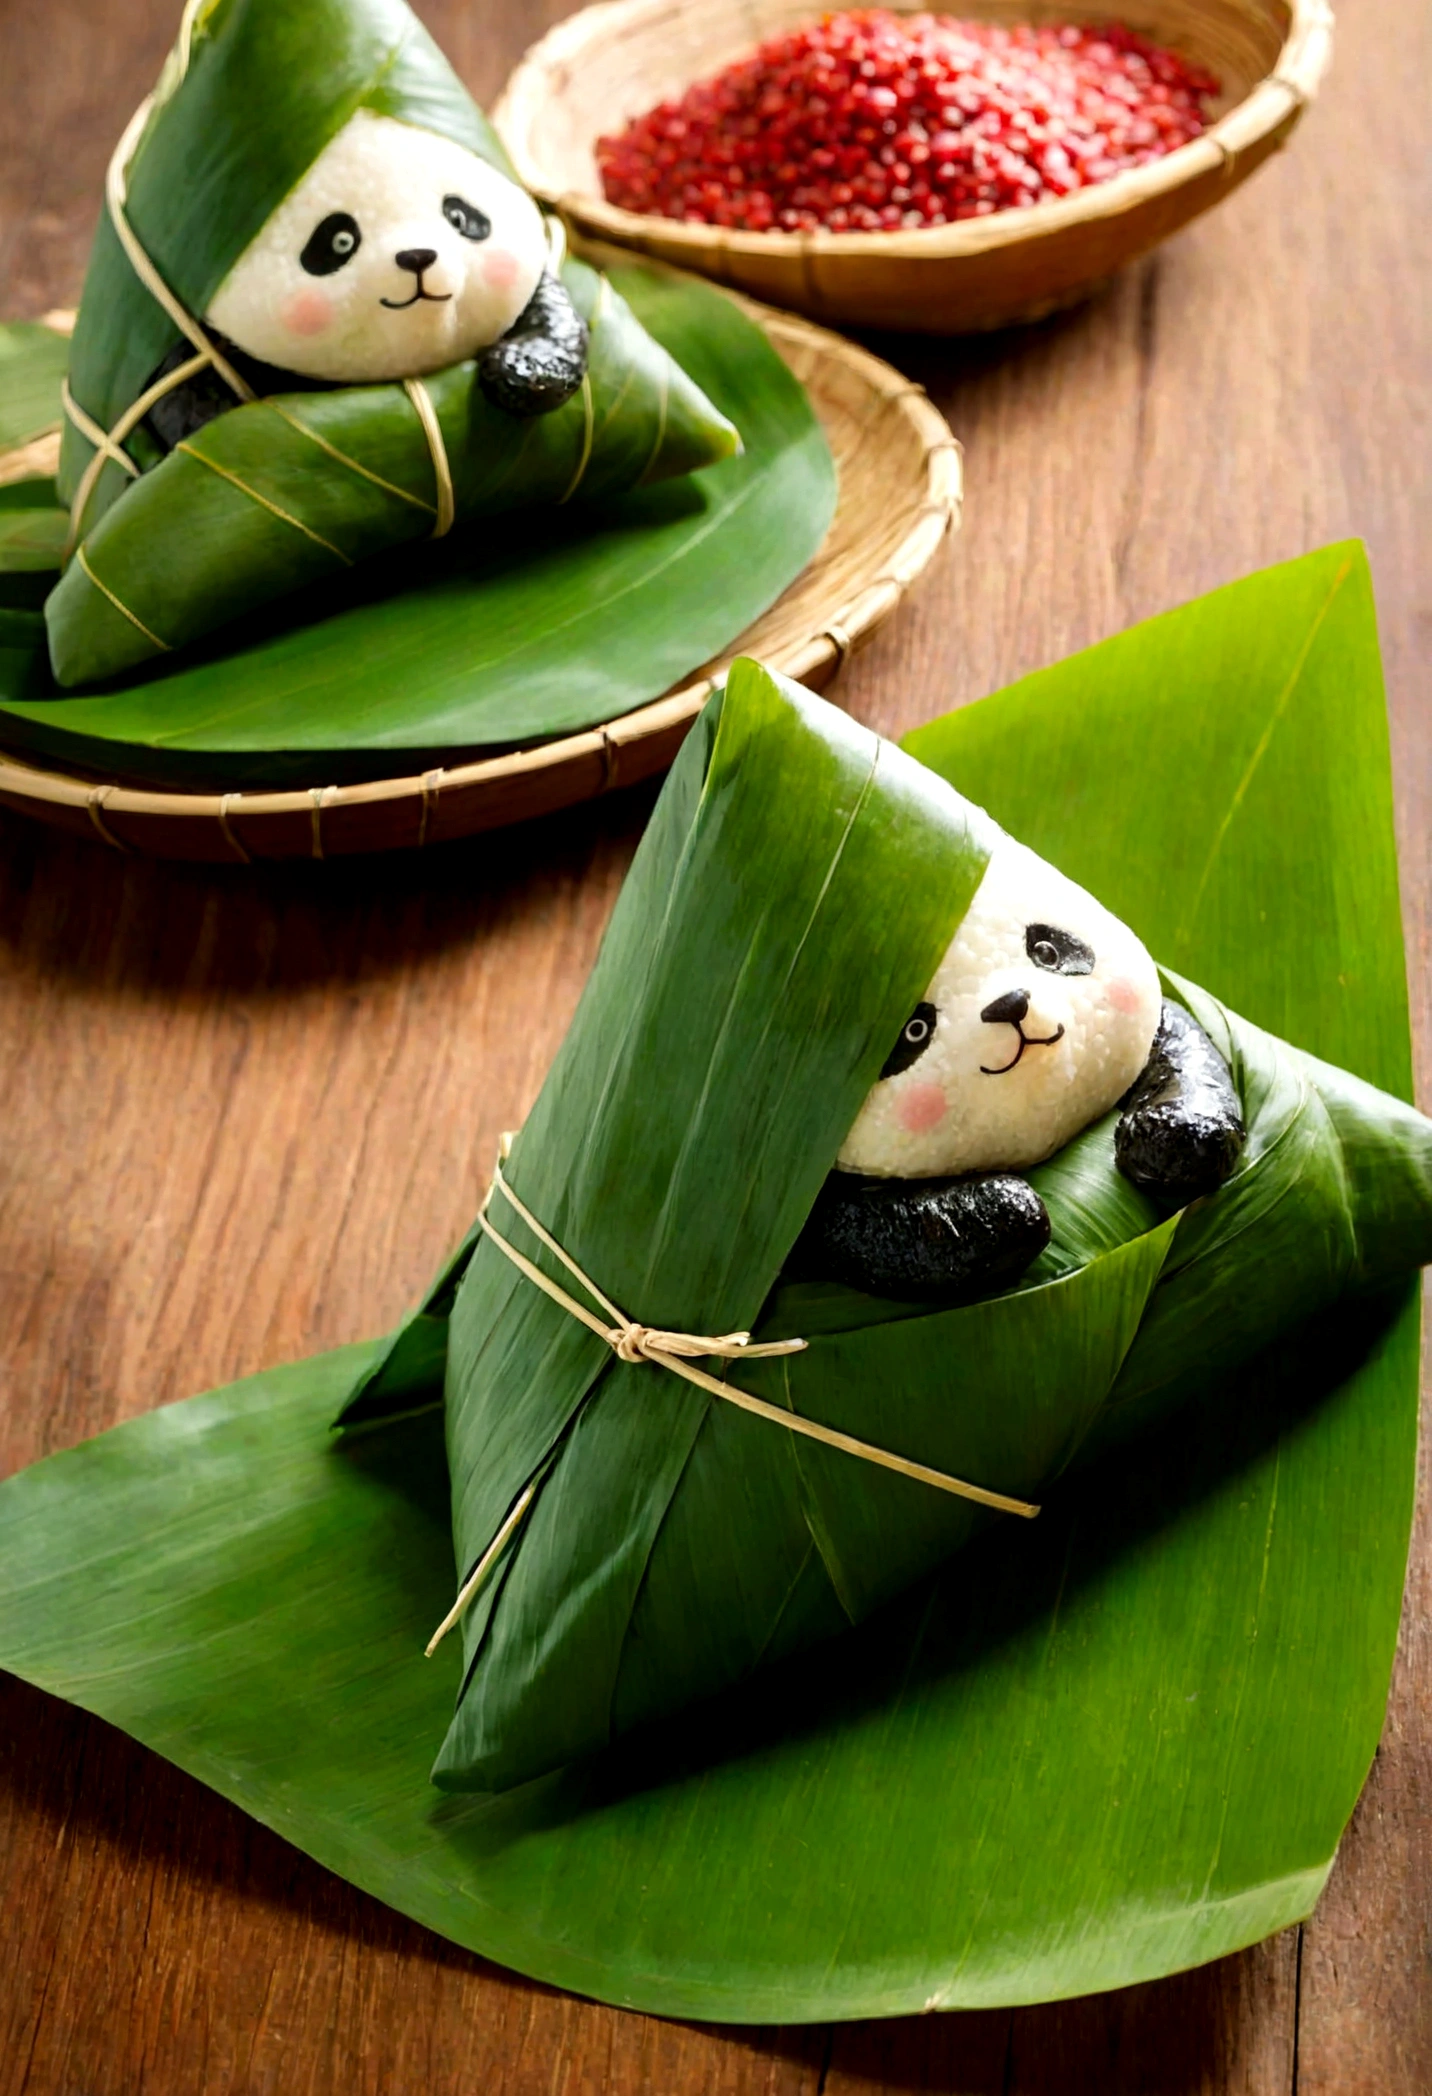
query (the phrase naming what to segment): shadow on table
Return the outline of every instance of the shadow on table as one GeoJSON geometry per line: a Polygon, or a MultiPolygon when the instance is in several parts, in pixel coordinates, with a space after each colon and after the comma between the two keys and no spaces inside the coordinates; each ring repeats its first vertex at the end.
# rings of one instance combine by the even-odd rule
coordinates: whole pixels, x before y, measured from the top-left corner
{"type": "MultiPolygon", "coordinates": [[[[0,1822],[8,1826],[15,1854],[31,1839],[36,1870],[50,1870],[61,1853],[98,1852],[120,1883],[134,1889],[140,1879],[183,1879],[221,1889],[282,1919],[282,1934],[302,1927],[467,1970],[498,1969],[418,1925],[327,1870],[198,1781],[109,1724],[0,1670],[0,1822]]],[[[503,1974],[515,1987],[538,1987],[539,1983],[503,1974]]]]}
{"type": "Polygon", "coordinates": [[[519,826],[427,849],[333,859],[218,865],[121,857],[106,847],[0,810],[0,954],[11,973],[38,980],[71,981],[128,999],[173,1001],[223,996],[284,997],[303,989],[372,982],[527,921],[565,891],[580,886],[604,860],[623,872],[650,814],[659,780],[519,826]]]}
{"type": "MultiPolygon", "coordinates": [[[[0,1807],[16,1859],[49,1877],[62,1850],[108,1880],[107,1898],[161,1917],[171,1905],[205,1928],[206,1909],[157,1889],[176,1882],[209,1886],[252,1911],[274,1958],[315,1955],[312,1938],[328,1939],[342,1960],[350,2006],[367,1996],[365,2064],[371,2074],[383,2071],[385,1998],[398,2013],[392,1960],[418,1960],[445,1971],[467,2013],[492,2015],[494,1988],[531,2002],[531,2054],[542,2058],[531,2082],[503,2081],[501,2096],[530,2096],[562,2083],[560,2067],[594,2028],[588,2018],[622,2018],[625,2012],[595,2008],[576,2027],[558,2015],[562,1992],[491,1964],[419,1926],[334,1876],[206,1788],[98,1719],[7,1676],[0,1676],[0,1807]]],[[[1291,1935],[1197,1971],[1104,1995],[1027,2009],[968,2012],[835,2026],[823,2039],[810,2029],[685,2025],[695,2040],[710,2040],[712,2079],[685,2083],[682,2094],[718,2086],[736,2096],[904,2096],[1183,2096],[1224,2086],[1239,2043],[1256,2037],[1263,2052],[1291,2044],[1296,1939],[1291,1935]],[[724,2054],[719,2085],[713,2054],[724,2054]]],[[[121,1945],[112,1978],[141,1992],[160,1983],[127,1962],[121,1945]]],[[[311,2034],[293,2025],[287,2038],[297,2049],[311,2034]]],[[[163,1947],[146,1933],[145,1959],[163,1947]]]]}
{"type": "Polygon", "coordinates": [[[953,337],[863,329],[849,330],[855,340],[923,386],[946,411],[966,386],[975,386],[996,374],[1016,386],[1027,382],[1032,368],[1067,354],[1070,343],[1093,325],[1107,324],[1111,310],[1132,303],[1133,324],[1141,341],[1152,329],[1166,257],[1154,253],[1096,288],[1086,297],[1037,321],[953,337]]]}
{"type": "Polygon", "coordinates": [[[1291,2086],[1299,1936],[1292,1930],[1270,1943],[1166,1980],[1095,1996],[1019,2010],[980,2011],[841,2026],[833,2034],[821,2096],[1183,2096],[1241,2087],[1280,2088],[1291,2086]]]}
{"type": "MultiPolygon", "coordinates": [[[[280,1959],[316,1937],[332,1947],[327,1962],[346,1968],[351,1951],[370,1988],[391,1991],[383,1959],[419,1960],[450,1973],[462,1988],[515,1990],[534,2001],[563,1999],[554,1989],[504,1973],[370,1899],[112,1729],[18,1683],[0,1683],[0,1825],[8,1822],[21,1868],[50,1880],[78,1853],[112,1899],[152,1902],[171,1934],[207,1886],[224,1889],[225,1901],[210,1904],[217,1930],[248,1909],[247,1934],[280,1959]]],[[[1229,2061],[1261,2018],[1263,2049],[1279,2047],[1292,2029],[1296,1950],[1291,1937],[1189,1974],[1070,2003],[836,2027],[818,2079],[806,2031],[723,2029],[711,2042],[750,2056],[752,2076],[720,2083],[740,2096],[859,2096],[864,2091],[949,2092],[949,2096],[1179,2095],[1228,2085],[1229,2061]]],[[[952,1571],[848,1640],[849,1663],[834,1671],[820,1653],[758,1693],[735,1694],[631,1742],[585,1771],[490,1805],[459,1837],[470,1858],[572,1814],[695,1774],[822,1722],[822,1699],[839,1714],[877,1706],[892,1686],[971,1667],[1023,1628],[1045,1593],[1042,1566],[1018,1568],[1008,1535],[977,1547],[981,1579],[952,1571]],[[967,1595],[977,1585],[990,1605],[972,1609],[967,1595]]],[[[1237,1407],[1241,1378],[1226,1390],[1227,1432],[1211,1432],[1207,1407],[1194,1449],[1174,1433],[1078,1479],[1077,1547],[1047,1545],[1066,1558],[1066,1588],[1097,1578],[1113,1559],[1224,1483],[1355,1369],[1384,1332],[1388,1305],[1378,1302],[1324,1320],[1249,1372],[1260,1377],[1261,1405],[1237,1407]]],[[[382,1462],[381,1435],[351,1451],[445,1533],[441,1446],[435,1417],[423,1428],[421,1462],[382,1462]]],[[[1072,1525],[1067,1508],[1049,1507],[1049,1532],[1072,1525]]],[[[553,2008],[553,2045],[575,2041],[553,2008]]],[[[78,1898],[64,1878],[55,1900],[78,1898]]],[[[670,2096],[710,2085],[684,2081],[670,2096]]]]}

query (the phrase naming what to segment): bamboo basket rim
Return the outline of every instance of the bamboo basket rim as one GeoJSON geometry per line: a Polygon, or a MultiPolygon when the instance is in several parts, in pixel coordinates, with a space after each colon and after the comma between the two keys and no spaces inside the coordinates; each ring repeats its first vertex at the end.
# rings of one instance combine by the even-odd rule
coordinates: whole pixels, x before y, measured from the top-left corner
{"type": "MultiPolygon", "coordinates": [[[[103,842],[120,853],[144,855],[145,846],[116,834],[114,817],[212,822],[235,862],[272,855],[246,849],[238,824],[255,818],[300,818],[309,824],[312,858],[325,857],[325,818],[350,809],[419,801],[419,829],[409,848],[435,841],[441,801],[464,788],[491,787],[595,759],[601,768],[597,792],[568,795],[548,812],[635,782],[622,777],[622,752],[693,721],[742,646],[739,637],[710,671],[653,702],[574,734],[497,756],[344,786],[328,784],[285,789],[199,792],[135,785],[27,760],[0,748],[0,802],[38,814],[49,808],[81,814],[103,842]]],[[[907,422],[920,445],[924,487],[908,528],[893,555],[815,630],[773,657],[785,674],[821,687],[895,610],[959,518],[963,495],[962,449],[924,389],[878,357],[823,326],[722,287],[715,287],[749,314],[780,349],[807,350],[856,379],[907,422]]],[[[662,262],[581,240],[576,250],[599,266],[632,264],[676,277],[683,273],[662,262]]],[[[501,816],[475,824],[472,828],[501,826],[501,816]]],[[[397,841],[359,849],[403,848],[397,841]]],[[[453,838],[470,832],[462,827],[445,833],[453,838]]]]}
{"type": "MultiPolygon", "coordinates": [[[[1329,0],[1280,0],[1290,19],[1276,66],[1194,140],[1159,159],[1058,199],[924,230],[878,232],[817,230],[753,232],[628,211],[610,204],[596,191],[555,189],[529,145],[532,122],[550,99],[555,76],[566,77],[590,43],[639,28],[695,4],[695,0],[598,0],[550,29],[519,61],[493,107],[492,118],[522,180],[538,198],[593,234],[629,247],[657,237],[672,252],[805,260],[876,259],[934,262],[989,253],[1097,221],[1116,219],[1209,173],[1228,168],[1314,102],[1330,59],[1334,16],[1329,0]]],[[[754,43],[757,7],[745,0],[738,11],[751,21],[754,43]]]]}

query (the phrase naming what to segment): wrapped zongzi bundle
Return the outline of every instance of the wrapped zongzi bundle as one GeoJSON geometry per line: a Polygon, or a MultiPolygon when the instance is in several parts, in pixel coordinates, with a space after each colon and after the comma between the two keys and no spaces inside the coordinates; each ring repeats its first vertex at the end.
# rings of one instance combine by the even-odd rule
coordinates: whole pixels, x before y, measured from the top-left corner
{"type": "Polygon", "coordinates": [[[345,1411],[344,1424],[389,1416],[428,1396],[442,1363],[465,1667],[457,1710],[433,1775],[444,1788],[504,1789],[588,1753],[623,1732],[837,1634],[954,1552],[988,1522],[1031,1517],[1058,1475],[1114,1438],[1164,1423],[1313,1310],[1432,1259],[1432,1125],[1410,1108],[1274,1039],[1155,965],[1131,930],[911,758],[753,663],[739,662],[692,732],[656,809],[566,1041],[468,1242],[345,1411]]]}
{"type": "Polygon", "coordinates": [[[105,678],[185,645],[257,606],[411,541],[511,509],[589,500],[709,465],[739,448],[737,431],[648,335],[603,277],[560,254],[536,205],[516,180],[497,137],[403,0],[192,0],[158,87],[117,147],[73,340],[59,486],[71,513],[71,559],[45,608],[54,674],[65,687],[105,678]]]}

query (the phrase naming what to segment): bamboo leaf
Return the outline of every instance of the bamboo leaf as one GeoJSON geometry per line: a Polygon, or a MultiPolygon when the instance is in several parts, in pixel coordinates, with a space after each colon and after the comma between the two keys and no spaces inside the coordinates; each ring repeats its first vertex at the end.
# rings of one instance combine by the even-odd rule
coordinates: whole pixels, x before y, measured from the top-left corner
{"type": "Polygon", "coordinates": [[[904,746],[1099,897],[1135,928],[1157,957],[1268,1029],[1406,1099],[1412,1093],[1403,975],[1377,970],[1378,940],[1392,932],[1386,892],[1373,887],[1373,868],[1386,877],[1393,848],[1385,716],[1371,580],[1363,547],[1347,541],[1243,580],[1135,628],[908,736],[904,746]],[[1307,965],[1341,909],[1369,931],[1365,964],[1348,922],[1348,972],[1307,965]],[[1337,861],[1333,846],[1371,865],[1366,883],[1337,861]],[[1310,761],[1318,737],[1340,752],[1338,764],[1310,761]],[[1355,734],[1370,740],[1362,763],[1347,763],[1355,734]],[[1099,761],[1102,751],[1137,753],[1137,762],[1099,761]],[[1356,688],[1363,711],[1351,722],[1348,687],[1356,688]]]}
{"type": "Polygon", "coordinates": [[[270,784],[379,775],[573,731],[644,704],[716,654],[778,596],[818,549],[834,509],[835,475],[828,447],[803,390],[756,325],[717,292],[636,269],[617,269],[611,279],[642,325],[743,433],[745,455],[682,479],[601,502],[456,531],[448,541],[384,558],[381,576],[368,569],[245,625],[254,638],[235,653],[212,643],[101,695],[55,697],[40,636],[0,658],[0,734],[6,745],[103,771],[175,783],[270,784]]]}
{"type": "MultiPolygon", "coordinates": [[[[128,173],[128,218],[163,279],[194,313],[202,315],[227,272],[328,142],[359,107],[407,121],[451,139],[512,173],[497,136],[404,0],[262,0],[209,0],[191,19],[187,70],[181,71],[178,47],[167,62],[128,173]]],[[[135,275],[107,210],[99,219],[75,329],[69,376],[79,405],[106,429],[135,400],[176,338],[175,324],[135,275]]],[[[66,427],[59,484],[68,504],[92,448],[77,427],[66,427]]],[[[125,484],[120,468],[108,466],[95,493],[100,510],[125,484]]]]}
{"type": "MultiPolygon", "coordinates": [[[[438,499],[429,429],[401,384],[392,383],[267,396],[221,414],[159,461],[95,523],[86,504],[81,547],[45,604],[52,668],[63,689],[103,683],[227,628],[230,648],[252,615],[351,572],[354,595],[368,594],[374,563],[433,539],[438,499]]],[[[608,280],[570,259],[562,268],[567,289],[590,332],[584,385],[560,410],[523,421],[492,405],[482,394],[475,361],[460,362],[426,380],[426,411],[437,423],[458,524],[562,507],[579,492],[587,516],[607,498],[726,460],[740,448],[736,430],[652,339],[608,280]]]]}
{"type": "MultiPolygon", "coordinates": [[[[683,1331],[755,1330],[758,1342],[807,1338],[799,1354],[739,1363],[738,1386],[769,1404],[993,1493],[1038,1503],[1092,1430],[1101,1443],[1162,1423],[1353,1283],[1360,1207],[1332,1103],[1348,1078],[1313,1079],[1289,1049],[1193,988],[1170,980],[1224,1048],[1250,1130],[1239,1169],[1220,1192],[1155,1230],[1103,1150],[1107,1195],[1083,1185],[1080,1237],[1093,1209],[1108,1246],[1082,1264],[1056,1239],[1062,1278],[1035,1277],[995,1301],[911,1318],[848,1292],[849,1310],[812,1335],[782,1291],[766,1299],[857,1107],[967,906],[990,846],[986,819],[955,793],[913,789],[864,730],[831,727],[798,691],[740,663],[625,885],[619,934],[593,974],[557,1066],[512,1155],[508,1176],[583,1269],[642,1322],[683,1331]]],[[[798,1438],[640,1364],[623,1364],[481,1241],[453,1304],[445,1391],[458,1565],[465,1580],[522,1497],[526,1511],[495,1580],[462,1625],[468,1668],[433,1780],[450,1789],[500,1790],[544,1774],[864,1616],[964,1545],[989,1519],[984,1506],[798,1438]]],[[[1383,1100],[1411,1161],[1379,1282],[1432,1258],[1432,1125],[1383,1100]]],[[[1312,661],[1327,605],[1312,613],[1297,662],[1312,661]]],[[[546,1251],[523,1236],[522,1249],[561,1282],[546,1251]]],[[[1280,665],[1270,722],[1290,704],[1280,665]]],[[[1246,766],[1228,802],[1234,816],[1248,795],[1246,766]]]]}
{"type": "Polygon", "coordinates": [[[23,446],[60,425],[60,388],[65,375],[69,354],[69,339],[41,323],[0,323],[0,455],[23,446]]]}
{"type": "Polygon", "coordinates": [[[0,608],[40,610],[58,571],[68,530],[67,514],[55,506],[53,483],[35,478],[0,487],[0,608]]]}
{"type": "MultiPolygon", "coordinates": [[[[993,813],[1123,909],[1181,969],[1175,988],[1234,1040],[1260,1128],[1240,1191],[1251,1238],[1270,1218],[1260,1188],[1289,1144],[1341,1148],[1354,1231],[1310,1231],[1307,1258],[1364,1291],[1220,1380],[1165,1433],[1085,1452],[1035,1524],[1001,1523],[854,1634],[564,1773],[502,1796],[435,1797],[425,1775],[463,1671],[451,1639],[430,1665],[415,1656],[453,1591],[445,1471],[436,1413],[333,1445],[326,1424],[353,1389],[381,1390],[384,1348],[356,1348],[159,1411],[26,1471],[0,1489],[1,1659],[31,1679],[118,1722],[355,1881],[459,1941],[553,1982],[667,2014],[782,2021],[1031,2000],[1124,1984],[1218,1955],[1302,1916],[1315,1901],[1378,1737],[1398,1617],[1415,1462],[1417,1313],[1410,1289],[1366,1293],[1371,1273],[1408,1256],[1408,1221],[1432,1201],[1422,1121],[1371,1087],[1406,1078],[1406,1014],[1383,708],[1365,570],[1357,551],[1339,547],[1259,577],[1063,665],[914,739],[993,813]],[[1180,979],[1187,972],[1298,1045],[1269,1044],[1180,979]]],[[[1133,1298],[1192,1288],[1219,1254],[1216,1203],[1159,1227],[1096,1207],[1098,1133],[1065,1183],[1066,1211],[1094,1258],[1024,1297],[1050,1313],[1123,1275],[1133,1298]]],[[[748,1493],[714,1562],[738,1619],[768,1606],[751,1540],[792,1505],[770,1430],[757,1463],[728,1462],[726,1483],[748,1493]]],[[[730,1256],[720,1212],[692,1251],[722,1306],[744,1310],[789,1201],[785,1154],[749,1180],[765,1207],[730,1256]]],[[[680,875],[704,793],[725,800],[732,778],[709,716],[689,745],[645,847],[654,875],[680,875]]],[[[813,1530],[782,1595],[777,1635],[793,1646],[825,1625],[831,1587],[813,1530]]],[[[838,820],[860,732],[832,720],[829,789],[791,812],[808,828],[786,878],[838,820]]],[[[914,883],[898,891],[921,921],[896,939],[876,1002],[896,1007],[939,917],[914,883]]],[[[395,1350],[411,1395],[429,1371],[461,1258],[395,1350]]],[[[577,1247],[622,1297],[646,1277],[647,1240],[617,1230],[577,1247]]],[[[707,930],[738,932],[782,855],[769,843],[733,892],[712,894],[707,930]]],[[[571,1094],[589,1063],[619,1077],[621,1034],[595,1000],[581,1054],[553,1074],[571,1094]]],[[[597,972],[636,966],[642,927],[624,898],[597,972]]],[[[875,1345],[829,1302],[829,1361],[875,1345]]],[[[512,1163],[547,1198],[540,1118],[512,1163]]],[[[621,1161],[598,1145],[575,1160],[595,1188],[621,1161]]],[[[737,1445],[701,1433],[690,1460],[720,1464],[737,1445]]],[[[936,1318],[880,1326],[918,1351],[936,1318]]],[[[977,1307],[981,1345],[991,1340],[1012,1299],[977,1307]]],[[[821,1527],[848,1531],[851,1511],[820,1494],[821,1527]]],[[[699,1283],[660,1264],[678,1312],[699,1283]]],[[[581,1207],[580,1190],[549,1213],[560,1234],[581,1207]]],[[[696,1013],[686,1041],[706,1053],[710,1015],[696,1013]]]]}

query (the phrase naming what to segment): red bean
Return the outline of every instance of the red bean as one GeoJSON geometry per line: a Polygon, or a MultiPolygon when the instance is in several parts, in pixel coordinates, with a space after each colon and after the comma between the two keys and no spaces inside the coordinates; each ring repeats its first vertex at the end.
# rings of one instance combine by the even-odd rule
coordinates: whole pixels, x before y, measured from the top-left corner
{"type": "Polygon", "coordinates": [[[1000,26],[936,16],[865,10],[830,15],[781,36],[596,143],[606,199],[626,209],[751,230],[889,230],[939,224],[1056,198],[1165,154],[1199,135],[1220,84],[1210,73],[1118,26],[1000,26]]]}

